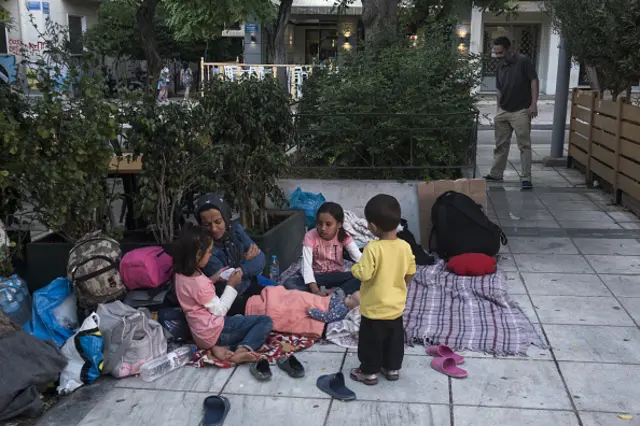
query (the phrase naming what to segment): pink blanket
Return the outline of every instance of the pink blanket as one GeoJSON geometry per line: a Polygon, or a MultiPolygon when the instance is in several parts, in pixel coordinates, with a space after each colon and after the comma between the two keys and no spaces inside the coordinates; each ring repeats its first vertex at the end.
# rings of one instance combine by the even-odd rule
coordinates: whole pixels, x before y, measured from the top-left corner
{"type": "Polygon", "coordinates": [[[278,332],[296,334],[316,339],[322,336],[324,324],[311,318],[307,315],[308,308],[314,308],[324,311],[328,311],[330,297],[324,297],[305,292],[294,290],[287,290],[281,286],[273,286],[264,288],[261,294],[250,298],[247,302],[245,310],[245,315],[267,315],[273,319],[273,330],[278,332]]]}

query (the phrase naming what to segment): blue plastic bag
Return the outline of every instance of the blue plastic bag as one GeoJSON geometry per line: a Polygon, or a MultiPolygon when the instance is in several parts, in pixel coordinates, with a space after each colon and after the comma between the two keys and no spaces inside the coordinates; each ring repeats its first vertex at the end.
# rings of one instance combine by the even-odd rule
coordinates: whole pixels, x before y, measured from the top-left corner
{"type": "Polygon", "coordinates": [[[308,192],[304,192],[298,187],[292,194],[290,197],[290,210],[305,210],[306,228],[311,228],[315,227],[316,221],[316,214],[319,208],[326,200],[322,194],[315,194],[308,192]]]}
{"type": "Polygon", "coordinates": [[[60,347],[65,343],[67,339],[74,335],[74,331],[77,327],[77,313],[76,298],[73,290],[71,281],[65,278],[57,278],[47,286],[38,290],[33,293],[33,301],[32,318],[30,322],[25,326],[25,330],[34,336],[43,340],[52,340],[60,347]]]}

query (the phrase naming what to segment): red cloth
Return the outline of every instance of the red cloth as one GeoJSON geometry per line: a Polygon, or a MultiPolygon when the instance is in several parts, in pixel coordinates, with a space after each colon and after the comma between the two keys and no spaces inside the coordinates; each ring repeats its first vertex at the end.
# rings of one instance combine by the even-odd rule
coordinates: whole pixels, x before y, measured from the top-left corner
{"type": "Polygon", "coordinates": [[[495,272],[497,260],[494,258],[482,253],[468,253],[452,257],[446,265],[447,269],[458,275],[467,276],[478,276],[491,274],[495,272]]]}

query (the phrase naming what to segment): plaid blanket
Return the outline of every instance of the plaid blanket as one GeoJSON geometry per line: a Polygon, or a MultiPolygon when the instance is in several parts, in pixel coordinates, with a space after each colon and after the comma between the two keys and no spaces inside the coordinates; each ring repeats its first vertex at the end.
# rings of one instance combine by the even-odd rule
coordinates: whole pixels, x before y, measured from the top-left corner
{"type": "Polygon", "coordinates": [[[534,327],[518,305],[507,294],[507,281],[505,273],[500,269],[492,275],[474,277],[454,275],[445,268],[445,262],[441,261],[434,265],[419,268],[408,290],[407,304],[403,315],[405,330],[405,341],[409,344],[420,343],[425,345],[446,344],[456,350],[468,350],[502,356],[507,355],[527,356],[527,349],[531,344],[544,348],[544,344],[534,327]]]}
{"type": "MultiPolygon", "coordinates": [[[[272,332],[268,337],[266,342],[257,352],[263,355],[271,364],[275,363],[276,359],[282,356],[287,356],[295,352],[311,347],[316,341],[302,336],[288,335],[272,332]]],[[[211,352],[207,350],[199,350],[193,355],[191,360],[187,365],[193,366],[199,368],[209,365],[215,366],[219,368],[233,368],[235,364],[215,358],[211,352]]]]}

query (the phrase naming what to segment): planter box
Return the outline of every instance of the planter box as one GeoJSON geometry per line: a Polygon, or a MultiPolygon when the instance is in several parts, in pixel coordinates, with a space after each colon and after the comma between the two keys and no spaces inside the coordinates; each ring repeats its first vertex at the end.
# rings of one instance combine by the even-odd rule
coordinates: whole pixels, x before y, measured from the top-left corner
{"type": "Polygon", "coordinates": [[[302,246],[305,233],[305,217],[303,211],[294,210],[292,211],[272,211],[268,212],[269,216],[282,219],[279,223],[265,233],[251,236],[258,247],[265,253],[266,261],[265,274],[268,275],[268,269],[271,258],[273,255],[277,256],[281,272],[285,271],[302,256],[302,246]]]}
{"type": "MultiPolygon", "coordinates": [[[[73,244],[66,241],[56,234],[51,234],[40,240],[26,244],[26,273],[24,277],[27,283],[29,289],[31,293],[45,286],[58,277],[66,277],[67,273],[66,269],[68,261],[69,253],[73,246],[73,244]]],[[[119,242],[123,254],[138,248],[158,245],[154,240],[152,235],[145,232],[132,231],[134,232],[125,232],[123,241],[119,242]]]]}

